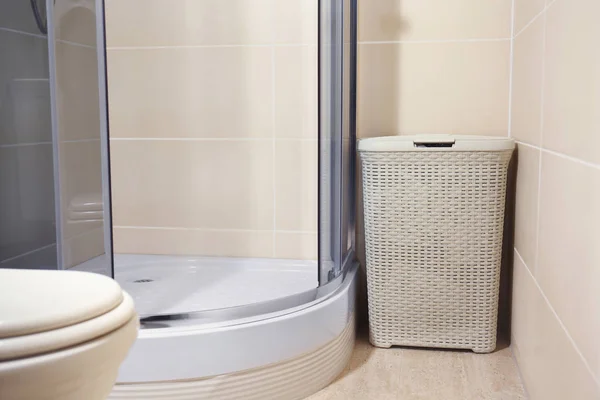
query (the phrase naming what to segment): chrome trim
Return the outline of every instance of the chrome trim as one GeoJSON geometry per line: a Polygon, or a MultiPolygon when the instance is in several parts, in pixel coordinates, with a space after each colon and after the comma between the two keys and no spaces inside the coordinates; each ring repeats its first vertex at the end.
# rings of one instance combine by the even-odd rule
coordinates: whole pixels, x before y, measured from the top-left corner
{"type": "Polygon", "coordinates": [[[54,3],[53,0],[46,0],[47,34],[49,80],[51,120],[53,159],[54,193],[56,245],[56,254],[57,270],[65,269],[63,253],[63,231],[61,198],[60,150],[58,100],[57,76],[56,63],[55,36],[54,3]]]}
{"type": "Polygon", "coordinates": [[[103,231],[104,249],[108,263],[106,270],[106,275],[114,278],[115,274],[114,267],[113,247],[112,238],[112,208],[110,166],[109,128],[107,75],[106,50],[105,15],[105,11],[104,0],[96,0],[96,33],[98,72],[98,85],[99,101],[101,160],[101,168],[103,211],[103,231]]]}
{"type": "Polygon", "coordinates": [[[185,322],[187,326],[191,321],[195,324],[204,324],[225,323],[223,326],[239,324],[241,320],[254,317],[262,317],[258,319],[267,319],[269,314],[280,312],[305,305],[318,300],[324,300],[341,288],[349,272],[353,270],[359,264],[355,261],[349,258],[348,265],[344,266],[343,273],[327,284],[308,291],[272,300],[241,306],[186,313],[170,314],[156,314],[144,316],[140,315],[140,325],[141,329],[153,329],[170,328],[175,325],[171,323],[185,322]]]}

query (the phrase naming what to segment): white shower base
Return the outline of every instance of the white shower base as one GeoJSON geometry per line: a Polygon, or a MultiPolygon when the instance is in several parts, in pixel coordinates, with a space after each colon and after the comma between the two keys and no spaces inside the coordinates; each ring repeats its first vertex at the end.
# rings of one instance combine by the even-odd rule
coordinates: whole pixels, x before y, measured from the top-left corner
{"type": "MultiPolygon", "coordinates": [[[[354,314],[356,264],[347,266],[347,273],[317,290],[317,262],[262,259],[195,258],[171,256],[121,255],[115,255],[116,280],[136,299],[136,309],[141,316],[201,312],[182,320],[154,321],[145,324],[119,371],[117,383],[108,399],[205,400],[221,399],[270,400],[293,400],[303,398],[326,386],[341,372],[348,361],[354,344],[354,314]],[[268,310],[261,314],[239,316],[233,311],[254,303],[257,309],[268,310]],[[207,314],[221,314],[224,318],[204,319],[207,314]],[[270,308],[264,305],[276,304],[283,307],[270,308]]],[[[98,260],[91,260],[74,269],[95,272],[104,268],[98,260]]]]}
{"type": "MultiPolygon", "coordinates": [[[[318,267],[316,261],[309,261],[278,259],[196,257],[176,256],[115,254],[115,278],[125,291],[133,297],[138,314],[143,317],[152,315],[179,314],[240,306],[272,300],[311,290],[318,286],[318,267]]],[[[96,272],[104,267],[96,258],[74,267],[81,271],[96,272]]]]}
{"type": "Polygon", "coordinates": [[[190,321],[184,325],[161,328],[142,329],[121,368],[110,399],[203,400],[223,399],[268,400],[290,400],[303,398],[327,385],[340,373],[348,361],[354,342],[354,310],[356,265],[352,265],[339,286],[324,296],[299,306],[238,321],[232,324],[217,326],[190,321]]]}

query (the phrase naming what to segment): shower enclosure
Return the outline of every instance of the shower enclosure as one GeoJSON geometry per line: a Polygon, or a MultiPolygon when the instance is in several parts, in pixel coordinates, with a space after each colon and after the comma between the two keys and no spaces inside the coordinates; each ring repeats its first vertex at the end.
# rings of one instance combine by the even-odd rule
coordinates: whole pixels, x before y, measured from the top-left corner
{"type": "Polygon", "coordinates": [[[0,164],[0,268],[66,269],[74,267],[93,257],[102,265],[101,272],[110,276],[111,243],[107,234],[110,230],[110,213],[106,212],[109,199],[106,155],[106,117],[101,99],[104,66],[98,56],[105,50],[96,39],[96,5],[93,1],[41,0],[7,0],[0,3],[0,164]]]}
{"type": "MultiPolygon", "coordinates": [[[[194,380],[198,391],[215,376],[240,373],[269,365],[273,380],[280,372],[275,366],[293,361],[311,371],[305,376],[315,382],[303,386],[317,390],[340,368],[313,365],[316,356],[300,360],[299,356],[309,354],[345,363],[353,342],[354,225],[356,0],[214,1],[102,0],[11,0],[0,5],[0,155],[0,216],[0,267],[70,269],[113,276],[134,298],[141,321],[140,336],[121,371],[114,398],[127,397],[131,392],[157,389],[148,382],[194,380]]],[[[285,399],[280,387],[272,392],[285,399]]]]}

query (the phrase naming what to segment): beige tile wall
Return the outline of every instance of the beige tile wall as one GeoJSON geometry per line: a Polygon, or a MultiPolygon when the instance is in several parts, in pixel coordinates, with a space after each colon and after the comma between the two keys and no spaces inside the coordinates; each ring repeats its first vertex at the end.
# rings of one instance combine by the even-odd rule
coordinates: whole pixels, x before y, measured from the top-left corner
{"type": "Polygon", "coordinates": [[[518,164],[513,298],[512,345],[531,399],[574,399],[583,400],[600,399],[600,231],[600,88],[600,60],[597,49],[600,44],[600,26],[596,19],[600,12],[600,2],[590,0],[515,0],[514,52],[511,127],[511,134],[518,142],[518,164]]]}
{"type": "MultiPolygon", "coordinates": [[[[449,133],[506,136],[508,132],[510,72],[511,0],[476,1],[470,0],[447,1],[441,0],[359,0],[358,21],[358,63],[357,134],[359,138],[386,135],[433,133],[449,133]]],[[[362,195],[358,176],[357,227],[357,252],[364,266],[364,237],[362,225],[362,195]]]]}
{"type": "Polygon", "coordinates": [[[361,0],[359,4],[359,28],[358,137],[385,135],[428,133],[482,134],[506,136],[508,127],[508,97],[510,62],[510,28],[511,0],[500,0],[479,2],[467,0],[451,2],[436,0],[361,0]]]}
{"type": "Polygon", "coordinates": [[[115,251],[125,253],[176,254],[314,259],[317,252],[317,192],[317,1],[310,0],[107,0],[106,7],[115,251]]]}

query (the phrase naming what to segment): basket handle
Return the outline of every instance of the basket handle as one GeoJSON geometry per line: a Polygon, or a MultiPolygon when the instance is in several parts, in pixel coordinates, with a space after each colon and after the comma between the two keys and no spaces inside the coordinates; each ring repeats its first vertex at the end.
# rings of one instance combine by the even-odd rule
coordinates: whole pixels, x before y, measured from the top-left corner
{"type": "Polygon", "coordinates": [[[455,138],[437,138],[422,138],[413,141],[414,147],[438,148],[449,148],[454,147],[455,143],[455,138]]]}

